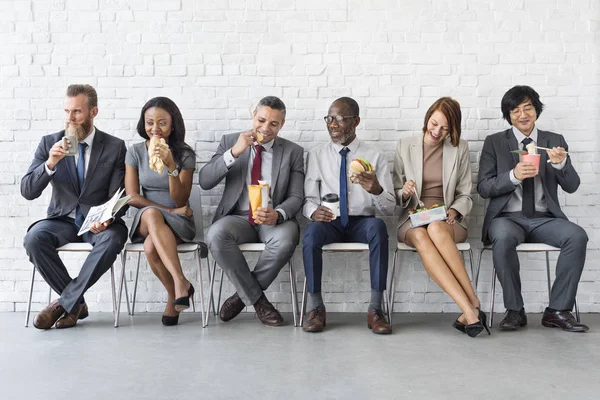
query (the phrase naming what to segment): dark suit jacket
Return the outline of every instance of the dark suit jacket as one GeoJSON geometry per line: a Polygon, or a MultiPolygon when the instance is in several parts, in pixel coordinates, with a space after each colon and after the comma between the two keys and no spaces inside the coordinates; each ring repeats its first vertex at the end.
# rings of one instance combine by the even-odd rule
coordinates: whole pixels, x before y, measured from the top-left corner
{"type": "MultiPolygon", "coordinates": [[[[505,131],[496,133],[486,137],[480,158],[477,191],[484,198],[489,199],[482,232],[482,242],[489,243],[487,232],[492,219],[502,212],[513,193],[516,187],[509,178],[509,172],[519,163],[519,155],[510,151],[519,149],[519,145],[513,133],[511,127],[505,131]]],[[[542,150],[541,155],[539,173],[547,203],[548,211],[558,218],[568,219],[560,208],[557,196],[557,189],[559,185],[566,193],[574,193],[580,185],[580,179],[572,164],[571,160],[568,154],[565,166],[560,170],[555,169],[547,162],[548,158],[546,152],[542,150]]],[[[562,135],[546,131],[538,130],[538,146],[550,148],[559,146],[568,150],[568,146],[562,135]]]]}
{"type": "MultiPolygon", "coordinates": [[[[302,206],[304,198],[304,153],[302,147],[286,139],[276,137],[273,147],[273,158],[271,186],[271,195],[274,208],[280,208],[284,210],[288,219],[293,219],[302,206]]],[[[237,202],[242,193],[246,180],[251,150],[250,146],[228,170],[223,159],[223,154],[235,144],[239,136],[240,132],[223,136],[216,152],[210,161],[199,171],[199,183],[203,190],[210,190],[218,184],[225,178],[225,187],[222,198],[217,208],[213,222],[233,212],[237,202]]]]}
{"type": "MultiPolygon", "coordinates": [[[[49,219],[67,216],[79,205],[86,216],[90,208],[104,203],[110,199],[124,184],[126,147],[124,141],[96,129],[84,186],[80,190],[78,182],[74,157],[68,156],[59,161],[55,168],[56,172],[51,176],[45,172],[45,163],[48,159],[50,148],[64,136],[65,130],[43,137],[35,153],[34,159],[21,181],[21,193],[24,198],[31,200],[38,198],[49,184],[52,186],[52,194],[47,213],[49,219]]],[[[124,224],[120,217],[127,211],[125,206],[116,216],[115,221],[124,224]]]]}

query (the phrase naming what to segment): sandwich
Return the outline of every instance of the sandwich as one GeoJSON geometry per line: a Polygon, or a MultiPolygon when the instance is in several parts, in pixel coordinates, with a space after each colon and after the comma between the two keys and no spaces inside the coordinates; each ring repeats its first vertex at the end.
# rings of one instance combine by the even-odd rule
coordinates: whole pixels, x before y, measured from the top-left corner
{"type": "Polygon", "coordinates": [[[159,156],[154,154],[154,149],[157,145],[163,147],[163,146],[168,147],[164,138],[159,138],[153,135],[150,140],[149,148],[149,167],[154,171],[162,175],[164,168],[164,164],[162,160],[159,156]]]}

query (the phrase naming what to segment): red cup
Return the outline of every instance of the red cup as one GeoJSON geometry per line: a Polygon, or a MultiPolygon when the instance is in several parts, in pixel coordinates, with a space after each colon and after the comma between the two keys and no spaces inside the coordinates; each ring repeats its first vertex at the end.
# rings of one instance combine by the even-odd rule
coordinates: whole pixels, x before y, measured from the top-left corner
{"type": "Polygon", "coordinates": [[[535,166],[537,175],[539,172],[540,159],[541,155],[539,154],[533,154],[526,153],[522,154],[522,162],[527,162],[531,163],[535,166]]]}

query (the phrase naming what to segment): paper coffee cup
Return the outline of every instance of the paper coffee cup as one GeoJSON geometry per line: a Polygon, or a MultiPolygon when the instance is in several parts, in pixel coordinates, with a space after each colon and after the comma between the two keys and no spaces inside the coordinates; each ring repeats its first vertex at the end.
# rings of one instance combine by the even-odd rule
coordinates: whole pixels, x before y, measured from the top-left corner
{"type": "Polygon", "coordinates": [[[78,141],[76,136],[72,136],[64,135],[62,139],[62,145],[63,149],[68,151],[67,156],[73,156],[77,154],[78,154],[78,141]],[[71,147],[67,147],[69,143],[71,147]]]}
{"type": "Polygon", "coordinates": [[[339,207],[339,197],[337,194],[333,193],[329,193],[329,194],[324,195],[321,200],[321,205],[325,206],[325,207],[329,208],[336,218],[340,216],[339,207]]]}

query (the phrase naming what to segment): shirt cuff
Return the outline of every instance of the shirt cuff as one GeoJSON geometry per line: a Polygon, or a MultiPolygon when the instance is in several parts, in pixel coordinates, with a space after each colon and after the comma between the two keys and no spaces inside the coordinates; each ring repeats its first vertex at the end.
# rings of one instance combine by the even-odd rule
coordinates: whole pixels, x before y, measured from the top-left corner
{"type": "Polygon", "coordinates": [[[44,163],[45,170],[48,175],[51,176],[56,172],[56,168],[55,170],[51,170],[47,165],[47,163],[44,163]]]}
{"type": "Polygon", "coordinates": [[[563,169],[566,164],[567,160],[566,156],[565,158],[562,162],[557,164],[551,163],[552,167],[558,170],[559,170],[563,169]]]}
{"type": "Polygon", "coordinates": [[[232,154],[232,153],[231,149],[230,149],[223,153],[223,159],[227,168],[229,169],[236,161],[236,160],[232,154]]]}
{"type": "Polygon", "coordinates": [[[284,210],[280,208],[277,208],[274,210],[282,214],[284,221],[287,221],[287,215],[284,210]]]}
{"type": "Polygon", "coordinates": [[[522,183],[523,182],[519,180],[515,177],[514,173],[514,169],[510,171],[509,174],[510,181],[516,186],[522,183]]]}

